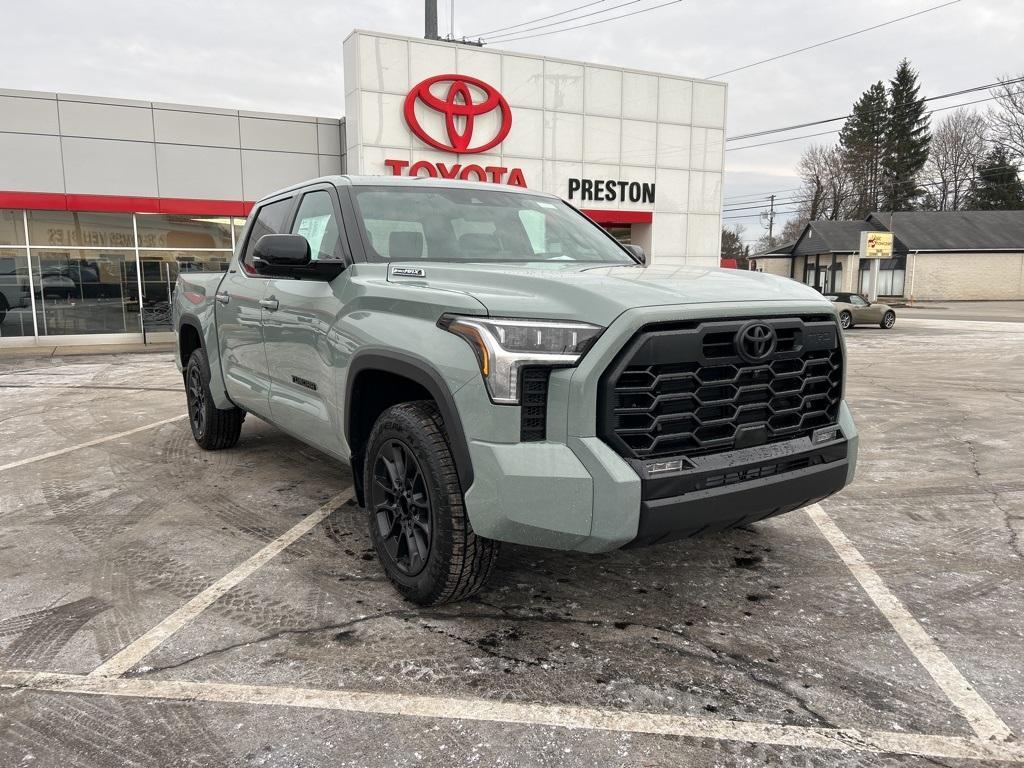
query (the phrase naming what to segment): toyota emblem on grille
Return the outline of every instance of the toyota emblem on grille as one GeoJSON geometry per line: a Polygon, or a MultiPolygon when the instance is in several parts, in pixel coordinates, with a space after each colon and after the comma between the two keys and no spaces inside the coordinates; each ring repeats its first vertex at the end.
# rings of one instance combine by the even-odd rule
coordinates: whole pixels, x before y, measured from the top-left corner
{"type": "Polygon", "coordinates": [[[738,355],[748,363],[759,363],[768,359],[775,351],[777,344],[777,335],[774,329],[766,323],[758,321],[753,321],[743,326],[737,333],[734,344],[738,355]]]}

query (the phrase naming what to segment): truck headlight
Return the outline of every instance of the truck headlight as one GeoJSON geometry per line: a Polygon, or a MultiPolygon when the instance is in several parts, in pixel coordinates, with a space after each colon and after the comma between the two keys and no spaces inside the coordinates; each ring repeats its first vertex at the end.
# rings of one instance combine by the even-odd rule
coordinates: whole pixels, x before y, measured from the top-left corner
{"type": "Polygon", "coordinates": [[[489,394],[493,402],[499,404],[519,404],[519,371],[527,366],[573,367],[603,332],[603,327],[578,322],[529,320],[451,315],[443,315],[438,323],[440,327],[465,339],[474,350],[489,394]]]}

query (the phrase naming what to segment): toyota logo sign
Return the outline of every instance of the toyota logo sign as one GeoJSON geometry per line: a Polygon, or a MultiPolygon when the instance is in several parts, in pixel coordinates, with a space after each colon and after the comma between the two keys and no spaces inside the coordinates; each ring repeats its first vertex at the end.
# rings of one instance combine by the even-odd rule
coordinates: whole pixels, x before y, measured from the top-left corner
{"type": "Polygon", "coordinates": [[[405,120],[414,134],[431,147],[448,152],[469,154],[485,152],[503,141],[511,129],[511,110],[506,100],[497,89],[482,80],[466,75],[445,74],[427,78],[412,88],[405,99],[404,110],[405,120]],[[421,124],[416,114],[417,103],[443,115],[446,136],[432,136],[421,124]],[[492,135],[474,137],[475,119],[499,110],[499,129],[492,135]],[[443,88],[443,84],[447,84],[447,89],[442,98],[437,95],[443,88]],[[437,84],[442,84],[442,88],[432,90],[437,84]]]}
{"type": "Polygon", "coordinates": [[[775,329],[763,322],[753,321],[740,328],[736,335],[734,344],[739,357],[749,363],[760,363],[766,360],[775,352],[777,345],[777,335],[775,329]]]}

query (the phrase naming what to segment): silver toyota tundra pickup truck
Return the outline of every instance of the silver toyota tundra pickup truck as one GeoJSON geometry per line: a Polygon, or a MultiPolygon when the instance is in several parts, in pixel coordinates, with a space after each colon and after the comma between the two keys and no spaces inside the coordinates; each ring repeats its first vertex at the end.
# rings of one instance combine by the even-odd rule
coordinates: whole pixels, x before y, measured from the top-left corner
{"type": "Polygon", "coordinates": [[[359,502],[366,510],[370,535],[387,576],[406,598],[427,605],[460,599],[480,589],[495,564],[499,541],[586,552],[653,544],[745,524],[818,502],[851,482],[855,468],[858,434],[843,396],[846,351],[834,306],[813,289],[785,278],[736,270],[648,266],[640,248],[623,245],[558,197],[513,187],[428,179],[332,176],[284,189],[255,204],[227,273],[179,275],[172,312],[193,435],[204,450],[234,447],[249,413],[351,466],[359,502]]]}

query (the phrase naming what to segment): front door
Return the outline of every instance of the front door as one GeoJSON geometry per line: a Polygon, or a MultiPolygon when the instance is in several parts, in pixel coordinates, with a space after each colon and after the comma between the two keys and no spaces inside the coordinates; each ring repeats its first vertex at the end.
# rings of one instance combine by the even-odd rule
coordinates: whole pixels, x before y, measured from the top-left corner
{"type": "Polygon", "coordinates": [[[865,323],[874,322],[876,319],[867,300],[857,294],[852,294],[850,298],[852,308],[853,318],[855,323],[865,323]]]}
{"type": "MultiPolygon", "coordinates": [[[[340,297],[349,279],[348,272],[344,272],[333,281],[275,278],[271,280],[266,296],[263,326],[271,384],[270,397],[271,418],[277,424],[334,455],[344,455],[342,405],[335,379],[330,332],[334,325],[340,297]]],[[[315,260],[346,260],[346,254],[335,193],[331,186],[307,191],[300,200],[291,232],[305,236],[310,244],[311,258],[315,260]]]]}
{"type": "Polygon", "coordinates": [[[226,276],[219,286],[216,298],[216,318],[221,364],[227,391],[232,401],[243,409],[259,416],[269,417],[270,379],[264,341],[263,321],[265,313],[263,305],[270,280],[257,274],[252,264],[252,253],[258,238],[265,234],[281,233],[293,204],[292,197],[265,204],[256,212],[241,256],[234,260],[226,276]]]}

